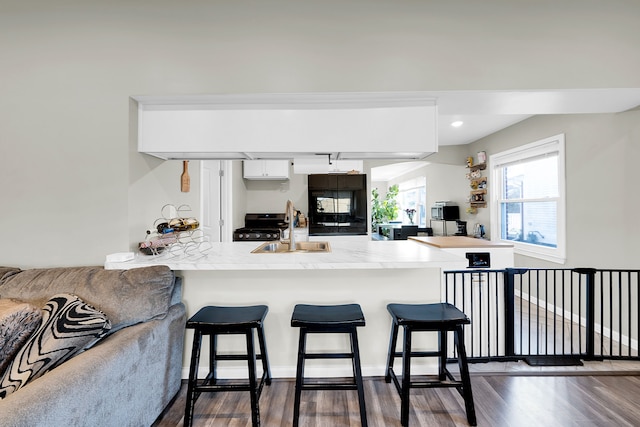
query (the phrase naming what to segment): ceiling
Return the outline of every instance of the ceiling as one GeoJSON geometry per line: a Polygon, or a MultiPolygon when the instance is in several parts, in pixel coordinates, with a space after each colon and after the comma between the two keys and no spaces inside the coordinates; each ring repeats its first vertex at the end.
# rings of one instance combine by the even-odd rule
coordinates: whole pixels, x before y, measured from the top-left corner
{"type": "MultiPolygon", "coordinates": [[[[640,105],[640,88],[618,88],[613,89],[563,90],[479,91],[461,91],[421,92],[426,96],[432,96],[437,99],[438,111],[438,146],[469,144],[489,135],[535,115],[548,114],[613,113],[632,109],[640,105]],[[450,125],[455,121],[462,121],[463,125],[457,128],[450,125]]],[[[413,161],[372,168],[372,181],[387,181],[422,166],[426,163],[413,161]]]]}

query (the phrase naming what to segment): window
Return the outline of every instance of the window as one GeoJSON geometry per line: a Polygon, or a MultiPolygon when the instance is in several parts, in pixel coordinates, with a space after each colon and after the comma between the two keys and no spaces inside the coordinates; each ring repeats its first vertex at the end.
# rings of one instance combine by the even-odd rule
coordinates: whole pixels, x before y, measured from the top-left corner
{"type": "Polygon", "coordinates": [[[419,177],[399,184],[399,191],[398,198],[400,209],[400,213],[403,223],[407,224],[412,223],[426,228],[426,177],[419,177]],[[414,210],[410,217],[406,210],[414,210]]]}
{"type": "Polygon", "coordinates": [[[566,258],[565,249],[565,202],[564,133],[552,137],[490,156],[495,188],[494,196],[492,200],[492,230],[498,230],[500,240],[512,242],[516,253],[560,263],[564,263],[566,258]]]}

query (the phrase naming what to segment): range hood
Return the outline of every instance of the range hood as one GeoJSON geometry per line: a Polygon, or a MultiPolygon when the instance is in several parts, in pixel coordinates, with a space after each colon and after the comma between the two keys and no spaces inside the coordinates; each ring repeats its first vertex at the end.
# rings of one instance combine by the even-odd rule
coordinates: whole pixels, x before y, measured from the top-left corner
{"type": "Polygon", "coordinates": [[[133,97],[138,103],[138,151],[164,159],[196,160],[200,159],[282,159],[322,157],[332,159],[422,159],[437,151],[437,107],[435,98],[417,92],[395,93],[337,93],[193,96],[183,97],[133,97]]]}

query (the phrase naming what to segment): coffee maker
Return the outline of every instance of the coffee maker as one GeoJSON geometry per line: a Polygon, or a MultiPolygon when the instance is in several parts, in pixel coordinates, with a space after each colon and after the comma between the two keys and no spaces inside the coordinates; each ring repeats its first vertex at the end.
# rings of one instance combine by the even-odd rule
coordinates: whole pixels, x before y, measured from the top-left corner
{"type": "Polygon", "coordinates": [[[456,220],[457,230],[455,234],[455,236],[467,236],[467,221],[456,220]]]}

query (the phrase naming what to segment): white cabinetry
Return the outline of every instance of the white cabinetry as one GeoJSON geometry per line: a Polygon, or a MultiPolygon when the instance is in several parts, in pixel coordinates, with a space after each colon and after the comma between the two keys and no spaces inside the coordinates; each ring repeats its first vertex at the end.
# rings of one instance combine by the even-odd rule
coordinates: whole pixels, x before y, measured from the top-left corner
{"type": "Polygon", "coordinates": [[[201,98],[180,98],[144,97],[138,99],[138,151],[166,159],[289,159],[297,155],[313,156],[319,153],[330,154],[334,159],[353,160],[382,158],[419,159],[437,151],[437,108],[434,98],[418,92],[411,94],[404,93],[320,94],[245,95],[224,95],[201,98]]]}
{"type": "Polygon", "coordinates": [[[289,160],[250,160],[248,161],[243,161],[244,178],[248,179],[277,180],[284,180],[289,179],[289,160]]]}

